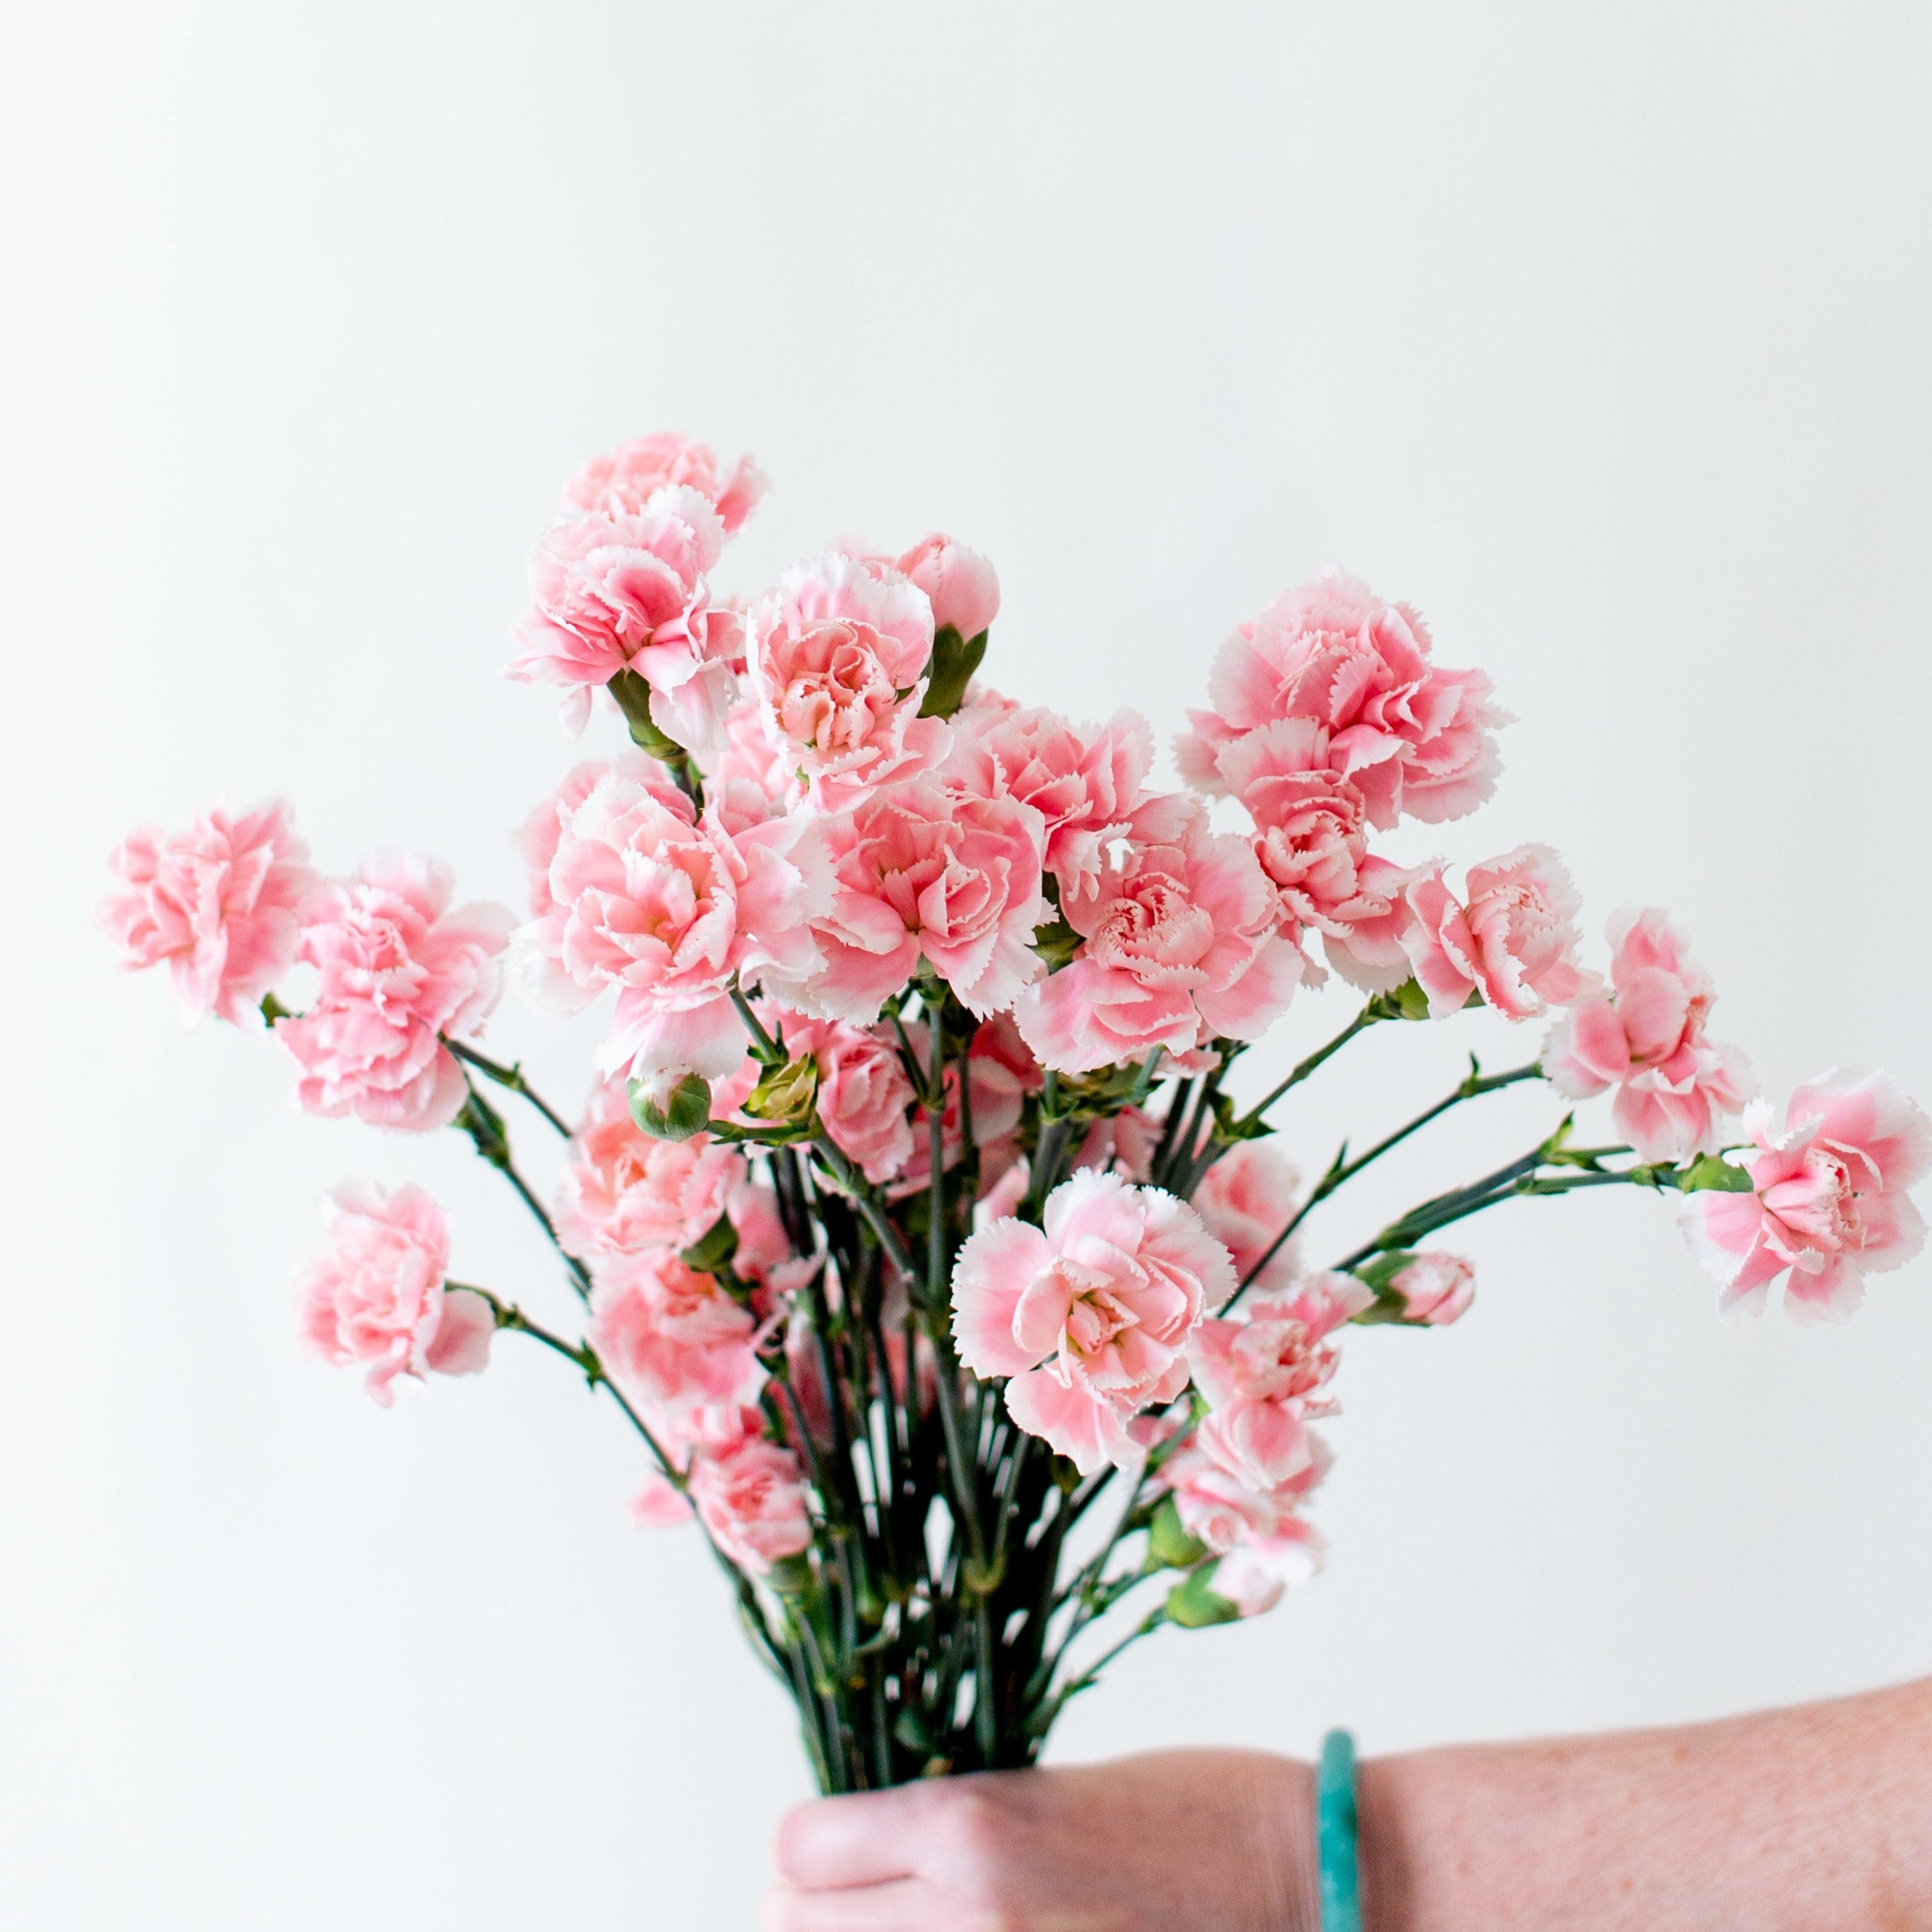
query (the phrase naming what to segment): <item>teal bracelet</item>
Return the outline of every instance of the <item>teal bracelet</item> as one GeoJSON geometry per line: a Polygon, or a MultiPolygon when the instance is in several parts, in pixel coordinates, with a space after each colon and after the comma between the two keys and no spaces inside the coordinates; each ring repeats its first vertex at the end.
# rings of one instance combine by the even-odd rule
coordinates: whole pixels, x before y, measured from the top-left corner
{"type": "Polygon", "coordinates": [[[1323,1740],[1316,1780],[1316,1826],[1321,1907],[1320,1932],[1361,1932],[1358,1850],[1358,1830],[1354,1739],[1348,1730],[1331,1730],[1323,1740]]]}

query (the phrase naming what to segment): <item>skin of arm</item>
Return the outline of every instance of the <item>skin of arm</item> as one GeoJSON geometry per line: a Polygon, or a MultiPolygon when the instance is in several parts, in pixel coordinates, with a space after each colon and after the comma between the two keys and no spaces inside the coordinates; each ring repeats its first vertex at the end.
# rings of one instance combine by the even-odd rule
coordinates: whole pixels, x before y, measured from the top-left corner
{"type": "MultiPolygon", "coordinates": [[[[1367,1760],[1360,1773],[1364,1900],[1367,1932],[1898,1932],[1932,1927],[1932,1680],[1834,1702],[1684,1727],[1538,1742],[1456,1747],[1367,1760]]],[[[1203,1750],[1150,1754],[1107,1764],[948,1780],[800,1806],[781,1822],[774,1850],[778,1882],[765,1901],[766,1932],[1317,1932],[1310,1768],[1266,1753],[1203,1750]]]]}

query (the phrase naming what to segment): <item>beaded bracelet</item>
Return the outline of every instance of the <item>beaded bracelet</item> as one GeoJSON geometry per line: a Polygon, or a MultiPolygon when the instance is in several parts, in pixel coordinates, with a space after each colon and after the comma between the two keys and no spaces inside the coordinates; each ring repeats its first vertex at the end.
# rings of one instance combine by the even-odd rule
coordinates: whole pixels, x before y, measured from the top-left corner
{"type": "Polygon", "coordinates": [[[1348,1730],[1338,1729],[1328,1732],[1322,1744],[1316,1779],[1316,1828],[1321,1907],[1321,1932],[1361,1932],[1358,1852],[1358,1815],[1354,1739],[1348,1730]]]}

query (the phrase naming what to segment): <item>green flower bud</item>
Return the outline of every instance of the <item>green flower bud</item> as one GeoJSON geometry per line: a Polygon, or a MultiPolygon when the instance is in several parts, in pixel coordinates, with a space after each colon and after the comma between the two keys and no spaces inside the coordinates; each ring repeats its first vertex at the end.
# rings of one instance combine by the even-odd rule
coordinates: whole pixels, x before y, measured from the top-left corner
{"type": "Polygon", "coordinates": [[[1210,1585],[1219,1562],[1207,1564],[1192,1572],[1184,1581],[1169,1592],[1166,1606],[1168,1622],[1183,1628],[1204,1628],[1239,1620],[1240,1612],[1234,1603],[1215,1593],[1210,1585]]]}
{"type": "Polygon", "coordinates": [[[815,1058],[807,1054],[768,1072],[761,1078],[743,1103],[743,1111],[752,1118],[778,1125],[801,1126],[809,1119],[815,1098],[819,1071],[815,1058]]]}
{"type": "Polygon", "coordinates": [[[674,1082],[668,1076],[630,1080],[628,1088],[632,1116],[641,1131],[655,1138],[681,1142],[704,1130],[710,1120],[710,1092],[708,1082],[696,1073],[687,1073],[674,1082]]]}
{"type": "Polygon", "coordinates": [[[1164,1499],[1156,1514],[1150,1526],[1148,1551],[1150,1568],[1191,1570],[1208,1555],[1205,1545],[1187,1532],[1183,1526],[1172,1496],[1164,1499]]]}

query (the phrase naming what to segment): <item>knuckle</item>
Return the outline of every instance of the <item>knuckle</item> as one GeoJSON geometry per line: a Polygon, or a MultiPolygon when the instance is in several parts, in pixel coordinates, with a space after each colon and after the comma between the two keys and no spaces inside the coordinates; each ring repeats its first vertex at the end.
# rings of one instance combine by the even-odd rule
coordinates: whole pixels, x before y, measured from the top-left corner
{"type": "Polygon", "coordinates": [[[812,1828],[810,1807],[803,1804],[794,1806],[782,1815],[773,1832],[772,1852],[773,1867],[778,1877],[788,1883],[797,1883],[802,1876],[807,1842],[812,1828]]]}
{"type": "Polygon", "coordinates": [[[982,1867],[993,1863],[1004,1846],[1007,1825],[1004,1806],[994,1789],[986,1784],[965,1784],[952,1794],[946,1810],[944,1830],[954,1849],[982,1867]]]}

